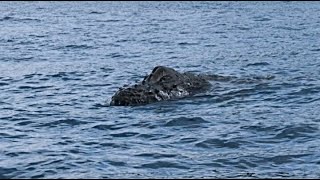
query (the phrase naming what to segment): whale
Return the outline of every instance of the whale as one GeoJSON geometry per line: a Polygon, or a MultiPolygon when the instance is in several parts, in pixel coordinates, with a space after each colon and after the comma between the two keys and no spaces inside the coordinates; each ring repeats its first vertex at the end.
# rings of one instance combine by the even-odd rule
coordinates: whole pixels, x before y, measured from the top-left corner
{"type": "Polygon", "coordinates": [[[164,66],[156,66],[151,72],[151,73],[145,76],[144,79],[135,84],[128,87],[123,87],[119,88],[119,90],[115,92],[111,99],[110,106],[130,106],[143,105],[161,101],[184,98],[185,97],[192,96],[198,93],[203,92],[207,90],[213,85],[209,82],[210,78],[209,76],[202,75],[189,72],[179,72],[172,68],[164,66]]]}

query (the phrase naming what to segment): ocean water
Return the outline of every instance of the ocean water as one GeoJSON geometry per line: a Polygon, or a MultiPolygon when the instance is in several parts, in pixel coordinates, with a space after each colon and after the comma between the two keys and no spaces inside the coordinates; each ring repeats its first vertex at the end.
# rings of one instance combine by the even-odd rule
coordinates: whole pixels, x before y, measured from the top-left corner
{"type": "Polygon", "coordinates": [[[320,178],[320,4],[316,2],[97,2],[1,2],[0,11],[0,178],[236,178],[320,178]],[[236,81],[212,81],[213,86],[209,91],[195,96],[177,100],[160,102],[143,106],[125,107],[108,106],[111,96],[122,86],[140,81],[158,65],[168,66],[182,72],[186,71],[237,77],[236,81]]]}

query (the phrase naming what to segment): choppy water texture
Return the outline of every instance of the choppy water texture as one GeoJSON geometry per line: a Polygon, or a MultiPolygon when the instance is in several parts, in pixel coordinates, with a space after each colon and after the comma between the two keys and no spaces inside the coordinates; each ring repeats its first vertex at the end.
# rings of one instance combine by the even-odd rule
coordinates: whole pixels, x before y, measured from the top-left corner
{"type": "Polygon", "coordinates": [[[0,178],[235,178],[270,178],[280,177],[313,178],[320,177],[320,70],[320,4],[316,2],[1,2],[0,13],[0,178]],[[237,77],[244,80],[231,82],[213,81],[213,88],[208,92],[189,98],[134,107],[111,107],[106,104],[119,87],[139,81],[157,65],[169,66],[177,70],[237,77]],[[253,78],[274,76],[271,80],[253,78]]]}

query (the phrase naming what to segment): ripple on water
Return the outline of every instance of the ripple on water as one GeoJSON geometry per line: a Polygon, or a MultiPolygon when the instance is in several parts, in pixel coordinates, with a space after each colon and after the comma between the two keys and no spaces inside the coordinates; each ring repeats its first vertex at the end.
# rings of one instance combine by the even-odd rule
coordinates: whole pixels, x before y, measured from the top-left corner
{"type": "Polygon", "coordinates": [[[159,158],[173,158],[177,156],[176,154],[172,154],[158,153],[142,153],[134,155],[136,156],[146,157],[159,158]]]}
{"type": "Polygon", "coordinates": [[[155,161],[155,162],[143,164],[139,167],[137,168],[149,168],[153,169],[168,168],[186,169],[190,169],[186,166],[180,165],[181,164],[165,161],[155,161]]]}
{"type": "Polygon", "coordinates": [[[259,21],[262,22],[267,21],[271,21],[272,19],[271,18],[263,17],[257,17],[253,20],[255,21],[259,21]]]}
{"type": "Polygon", "coordinates": [[[195,144],[196,147],[209,148],[215,147],[216,148],[239,148],[241,144],[241,142],[237,141],[232,141],[228,140],[218,139],[214,138],[216,139],[208,139],[201,142],[195,144]]]}
{"type": "Polygon", "coordinates": [[[125,127],[127,127],[127,125],[125,124],[110,124],[112,125],[108,124],[99,124],[92,127],[93,128],[100,130],[105,130],[103,131],[108,130],[117,130],[121,129],[125,127]]]}
{"type": "Polygon", "coordinates": [[[277,133],[272,139],[278,140],[285,139],[294,139],[304,137],[313,137],[313,134],[319,132],[319,130],[318,125],[314,124],[305,124],[301,125],[290,125],[283,128],[279,129],[277,133]]]}
{"type": "Polygon", "coordinates": [[[32,86],[26,85],[22,85],[17,88],[19,89],[26,90],[30,90],[28,89],[32,90],[45,89],[52,88],[55,86],[32,86]]]}
{"type": "Polygon", "coordinates": [[[130,137],[138,135],[140,133],[132,132],[123,132],[121,133],[116,133],[110,134],[110,136],[115,137],[130,137]]]}
{"type": "Polygon", "coordinates": [[[6,86],[10,84],[5,82],[0,82],[0,86],[6,86]]]}
{"type": "Polygon", "coordinates": [[[269,63],[265,62],[258,62],[256,63],[250,63],[246,65],[247,67],[252,66],[266,66],[271,65],[269,63]]]}
{"type": "Polygon", "coordinates": [[[145,2],[133,3],[117,3],[33,2],[27,3],[1,2],[0,11],[0,125],[0,178],[119,178],[186,178],[229,178],[320,177],[319,128],[320,115],[318,108],[320,104],[319,67],[319,17],[320,3],[280,2],[268,3],[224,2],[156,3],[145,2]],[[108,98],[121,86],[140,80],[157,65],[171,66],[180,70],[211,75],[212,89],[192,97],[134,107],[110,107],[108,98]]]}
{"type": "Polygon", "coordinates": [[[10,179],[14,177],[15,177],[14,172],[18,172],[18,169],[16,168],[8,168],[0,167],[0,179],[10,179]]]}
{"type": "Polygon", "coordinates": [[[304,88],[303,88],[297,91],[288,93],[288,95],[300,95],[298,96],[303,95],[316,94],[320,93],[320,87],[306,87],[304,88]]]}
{"type": "Polygon", "coordinates": [[[67,118],[69,119],[65,119],[55,120],[50,122],[44,123],[39,123],[38,127],[59,127],[63,125],[78,126],[80,125],[90,123],[82,120],[67,118]]]}
{"type": "Polygon", "coordinates": [[[197,125],[205,123],[209,123],[209,122],[200,117],[194,117],[190,118],[184,117],[180,117],[178,118],[172,119],[167,122],[166,122],[165,126],[182,126],[197,125]]]}
{"type": "Polygon", "coordinates": [[[319,131],[319,129],[318,125],[314,124],[300,124],[298,125],[287,125],[283,127],[275,126],[263,127],[259,127],[253,126],[248,129],[253,130],[262,135],[264,135],[256,140],[255,141],[255,142],[260,143],[281,143],[286,142],[289,140],[299,142],[305,142],[313,140],[314,135],[319,131]]]}

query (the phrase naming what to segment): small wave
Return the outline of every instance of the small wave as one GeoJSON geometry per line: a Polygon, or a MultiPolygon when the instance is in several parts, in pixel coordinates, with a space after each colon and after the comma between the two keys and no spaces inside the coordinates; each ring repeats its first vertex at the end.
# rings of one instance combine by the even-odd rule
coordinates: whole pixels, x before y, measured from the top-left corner
{"type": "Polygon", "coordinates": [[[210,139],[206,140],[196,144],[195,146],[205,148],[209,148],[213,147],[220,148],[239,148],[241,144],[240,142],[236,142],[227,140],[217,139],[210,139]]]}
{"type": "Polygon", "coordinates": [[[160,41],[154,40],[149,42],[152,44],[162,44],[160,43],[166,44],[170,42],[166,41],[160,41]]]}
{"type": "Polygon", "coordinates": [[[21,139],[28,138],[28,135],[26,134],[18,134],[14,133],[16,134],[1,133],[0,135],[5,138],[12,139],[21,139]]]}
{"type": "Polygon", "coordinates": [[[67,72],[58,72],[57,74],[49,75],[46,76],[53,77],[62,77],[67,76],[67,72]]]}
{"type": "Polygon", "coordinates": [[[262,159],[257,161],[257,162],[262,163],[268,163],[273,162],[275,164],[284,164],[292,162],[296,159],[302,157],[304,157],[309,155],[311,154],[295,154],[291,155],[278,155],[270,157],[260,158],[262,159]]]}
{"type": "Polygon", "coordinates": [[[178,117],[180,118],[173,119],[168,121],[165,125],[166,126],[184,126],[193,125],[197,124],[208,123],[208,121],[206,121],[200,117],[187,118],[185,117],[178,117]]]}
{"type": "Polygon", "coordinates": [[[136,135],[140,133],[132,132],[122,132],[124,133],[120,133],[110,134],[110,136],[115,137],[131,137],[136,135]]]}
{"type": "Polygon", "coordinates": [[[183,42],[179,43],[178,44],[178,45],[185,46],[198,45],[199,43],[183,42]]]}
{"type": "Polygon", "coordinates": [[[96,22],[108,22],[106,23],[111,22],[118,22],[123,21],[125,20],[112,19],[109,19],[105,20],[96,20],[96,22]]]}
{"type": "Polygon", "coordinates": [[[51,122],[46,123],[38,125],[36,126],[45,127],[54,127],[59,126],[64,124],[74,126],[78,125],[87,124],[88,122],[78,120],[74,119],[61,119],[63,120],[58,120],[51,122]]]}
{"type": "Polygon", "coordinates": [[[92,11],[90,12],[88,13],[90,14],[105,14],[105,12],[92,11]]]}
{"type": "Polygon", "coordinates": [[[239,97],[246,96],[250,95],[255,92],[255,89],[253,88],[249,88],[247,89],[233,90],[225,94],[224,95],[224,96],[228,96],[239,97]]]}
{"type": "Polygon", "coordinates": [[[91,128],[94,128],[100,130],[117,130],[122,128],[124,127],[118,127],[115,125],[106,125],[100,124],[102,125],[96,125],[91,128]]]}
{"type": "Polygon", "coordinates": [[[267,133],[267,132],[276,130],[279,127],[275,126],[266,126],[260,123],[258,125],[244,126],[241,127],[241,129],[243,129],[247,131],[250,130],[254,130],[252,131],[267,133]]]}
{"type": "Polygon", "coordinates": [[[43,172],[39,173],[41,174],[36,174],[35,172],[35,175],[33,175],[29,178],[34,179],[40,179],[45,177],[45,173],[43,172]]]}
{"type": "Polygon", "coordinates": [[[304,88],[298,91],[289,93],[288,95],[302,95],[304,96],[310,94],[315,94],[320,93],[320,87],[312,87],[310,88],[304,88]]]}
{"type": "Polygon", "coordinates": [[[198,141],[198,139],[196,138],[183,138],[179,140],[179,143],[190,143],[198,141]]]}
{"type": "Polygon", "coordinates": [[[8,168],[0,167],[0,179],[10,179],[14,177],[15,176],[11,175],[10,174],[18,171],[18,169],[16,168],[8,168]]]}
{"type": "Polygon", "coordinates": [[[45,89],[55,87],[53,86],[31,86],[21,85],[23,86],[19,86],[18,89],[45,89]]]}
{"type": "Polygon", "coordinates": [[[238,27],[240,26],[236,27],[237,29],[247,31],[252,29],[248,27],[238,27]]]}
{"type": "Polygon", "coordinates": [[[309,133],[310,134],[315,133],[319,131],[318,126],[319,125],[302,125],[296,126],[292,125],[281,129],[272,139],[278,140],[283,139],[295,139],[301,137],[307,137],[309,133]]]}
{"type": "Polygon", "coordinates": [[[102,103],[97,103],[93,105],[93,107],[88,108],[90,109],[95,109],[99,108],[110,107],[110,102],[108,101],[104,102],[106,103],[100,104],[102,103]]]}
{"type": "Polygon", "coordinates": [[[34,123],[33,121],[27,121],[29,120],[25,121],[24,121],[16,123],[15,125],[22,126],[28,125],[34,123]]]}
{"type": "Polygon", "coordinates": [[[292,31],[297,31],[306,29],[304,28],[296,28],[284,26],[279,26],[274,28],[279,29],[292,31]]]}
{"type": "Polygon", "coordinates": [[[65,48],[80,49],[93,49],[94,47],[93,46],[83,45],[67,45],[63,47],[65,48]]]}
{"type": "Polygon", "coordinates": [[[103,67],[99,68],[104,72],[112,72],[116,69],[113,68],[103,67]]]}
{"type": "Polygon", "coordinates": [[[6,16],[2,18],[1,17],[0,21],[5,21],[14,19],[15,18],[10,16],[6,16]]]}
{"type": "Polygon", "coordinates": [[[25,80],[26,79],[33,78],[35,76],[42,76],[42,74],[34,73],[30,74],[28,74],[24,75],[25,80]]]}
{"type": "Polygon", "coordinates": [[[176,59],[180,58],[176,56],[172,56],[167,59],[176,59]]]}
{"type": "Polygon", "coordinates": [[[315,48],[317,49],[312,49],[309,51],[316,51],[314,52],[320,51],[320,48],[315,48]]]}
{"type": "Polygon", "coordinates": [[[115,42],[120,43],[132,41],[128,39],[118,39],[120,40],[116,40],[115,42]]]}
{"type": "Polygon", "coordinates": [[[18,152],[13,152],[5,153],[6,156],[15,157],[23,155],[27,155],[30,153],[22,151],[16,151],[18,152]]]}
{"type": "Polygon", "coordinates": [[[320,98],[302,98],[297,101],[295,101],[296,103],[301,104],[306,104],[315,102],[320,101],[320,98]]]}
{"type": "Polygon", "coordinates": [[[185,169],[189,169],[188,167],[180,165],[179,164],[165,161],[155,161],[157,162],[149,163],[141,165],[141,168],[149,168],[153,169],[166,168],[170,168],[185,169]]]}
{"type": "Polygon", "coordinates": [[[0,136],[3,137],[10,137],[11,135],[6,133],[2,133],[1,131],[0,136]]]}
{"type": "Polygon", "coordinates": [[[207,47],[216,47],[218,45],[210,44],[208,44],[203,46],[207,47]]]}
{"type": "Polygon", "coordinates": [[[103,83],[101,84],[84,84],[81,86],[86,87],[105,87],[113,84],[109,83],[105,83],[107,84],[103,83]]]}
{"type": "Polygon", "coordinates": [[[9,20],[14,21],[22,22],[25,21],[33,21],[40,22],[41,20],[40,19],[30,18],[18,18],[10,16],[6,16],[2,18],[1,17],[0,21],[11,21],[9,20]]]}
{"type": "Polygon", "coordinates": [[[135,155],[136,156],[148,157],[159,158],[173,158],[177,156],[176,154],[171,154],[157,153],[143,153],[135,155]]]}
{"type": "Polygon", "coordinates": [[[112,58],[116,58],[125,57],[125,56],[119,53],[112,53],[106,56],[110,56],[112,58]]]}
{"type": "Polygon", "coordinates": [[[32,41],[31,41],[20,41],[16,43],[19,45],[32,45],[36,43],[32,41]]]}
{"type": "Polygon", "coordinates": [[[12,58],[11,60],[11,58],[5,61],[29,61],[34,59],[34,57],[16,57],[12,58]]]}
{"type": "Polygon", "coordinates": [[[259,83],[263,82],[265,80],[271,80],[275,78],[275,76],[271,75],[267,75],[265,76],[260,76],[248,77],[238,78],[234,78],[234,81],[233,79],[232,83],[239,84],[244,84],[259,83]]]}
{"type": "Polygon", "coordinates": [[[36,35],[32,34],[28,36],[30,37],[43,38],[48,37],[48,35],[36,35]]]}
{"type": "Polygon", "coordinates": [[[212,168],[216,168],[219,167],[217,168],[224,167],[226,166],[221,163],[215,162],[204,162],[206,163],[201,163],[198,165],[205,166],[212,168]]]}
{"type": "Polygon", "coordinates": [[[264,66],[271,65],[269,63],[265,62],[259,62],[257,63],[250,63],[246,65],[246,67],[253,66],[264,66]]]}
{"type": "Polygon", "coordinates": [[[32,21],[41,22],[41,20],[40,19],[30,18],[19,18],[21,19],[17,19],[17,21],[32,21]]]}
{"type": "Polygon", "coordinates": [[[73,80],[83,80],[79,77],[78,76],[82,76],[84,75],[75,71],[72,72],[59,72],[55,74],[53,74],[45,75],[47,76],[43,78],[43,80],[47,80],[47,78],[60,78],[64,81],[73,80]],[[75,74],[76,76],[74,76],[75,74]]]}
{"type": "Polygon", "coordinates": [[[296,51],[291,51],[289,54],[289,55],[294,56],[298,55],[300,53],[296,51]]]}
{"type": "Polygon", "coordinates": [[[9,85],[9,83],[1,82],[0,81],[0,86],[5,86],[9,85]]]}
{"type": "Polygon", "coordinates": [[[119,143],[115,143],[105,142],[104,143],[100,143],[100,146],[105,147],[120,148],[126,148],[126,146],[124,145],[120,145],[119,143]]]}
{"type": "Polygon", "coordinates": [[[157,137],[157,135],[149,134],[140,134],[136,137],[140,138],[140,137],[144,139],[148,139],[152,140],[153,138],[157,137]]]}
{"type": "Polygon", "coordinates": [[[254,21],[260,21],[258,22],[263,21],[268,21],[273,20],[271,18],[261,17],[257,17],[259,18],[255,18],[254,21]]]}
{"type": "Polygon", "coordinates": [[[114,166],[125,166],[128,164],[126,162],[122,162],[118,161],[107,160],[107,163],[114,166]]]}
{"type": "Polygon", "coordinates": [[[173,19],[161,19],[157,21],[160,22],[174,22],[178,20],[173,19]]]}

